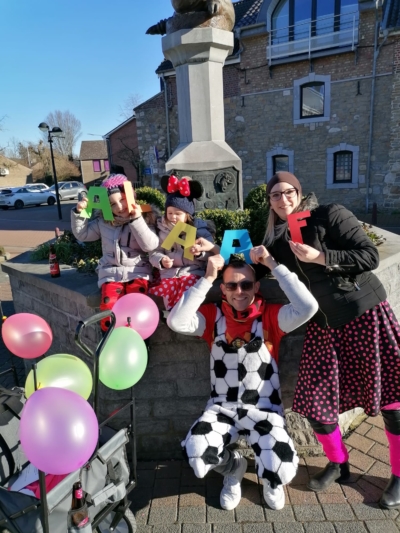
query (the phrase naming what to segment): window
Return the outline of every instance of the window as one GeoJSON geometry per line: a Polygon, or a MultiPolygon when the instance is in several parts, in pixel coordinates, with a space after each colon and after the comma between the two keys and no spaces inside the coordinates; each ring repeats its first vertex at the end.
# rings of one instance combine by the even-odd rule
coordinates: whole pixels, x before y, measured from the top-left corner
{"type": "Polygon", "coordinates": [[[306,123],[330,121],[330,100],[331,92],[330,75],[318,75],[312,73],[305,77],[294,81],[293,94],[293,118],[294,124],[302,124],[306,123]]]}
{"type": "Polygon", "coordinates": [[[342,188],[358,188],[359,180],[358,170],[359,162],[359,147],[347,144],[348,143],[342,143],[327,150],[327,175],[326,177],[327,189],[342,188]]]}
{"type": "Polygon", "coordinates": [[[334,167],[333,182],[337,183],[352,182],[352,166],[353,152],[345,150],[334,153],[334,167]]]}
{"type": "Polygon", "coordinates": [[[96,172],[100,172],[101,170],[101,165],[100,160],[93,160],[93,171],[96,172]]]}
{"type": "Polygon", "coordinates": [[[276,155],[272,157],[273,165],[273,174],[274,174],[279,171],[289,171],[289,157],[285,155],[276,155]]]}
{"type": "Polygon", "coordinates": [[[109,165],[109,161],[108,160],[104,160],[104,169],[105,171],[109,171],[110,169],[109,165]]]}
{"type": "Polygon", "coordinates": [[[303,56],[296,59],[318,57],[332,53],[333,48],[335,53],[354,51],[359,37],[359,0],[269,0],[266,14],[269,39],[267,53],[268,65],[284,63],[293,60],[292,56],[303,56]]]}
{"type": "Polygon", "coordinates": [[[325,84],[320,82],[310,82],[312,83],[307,83],[301,86],[300,93],[301,102],[300,105],[300,118],[313,117],[319,117],[324,116],[324,104],[325,84]]]}
{"type": "Polygon", "coordinates": [[[358,22],[358,0],[282,0],[279,2],[272,2],[273,6],[271,21],[272,44],[274,44],[305,39],[316,36],[345,30],[353,26],[355,16],[358,22]]]}
{"type": "Polygon", "coordinates": [[[274,174],[279,171],[288,171],[294,174],[294,151],[292,150],[283,149],[283,145],[277,145],[275,148],[267,152],[266,156],[267,178],[267,182],[271,179],[274,174]]]}

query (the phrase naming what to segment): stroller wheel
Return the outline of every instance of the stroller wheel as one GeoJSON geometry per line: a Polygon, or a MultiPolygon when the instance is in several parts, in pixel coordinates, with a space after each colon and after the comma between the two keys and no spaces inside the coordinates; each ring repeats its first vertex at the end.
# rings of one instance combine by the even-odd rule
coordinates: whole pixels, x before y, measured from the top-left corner
{"type": "MultiPolygon", "coordinates": [[[[136,533],[136,522],[135,517],[131,510],[127,509],[124,515],[119,523],[113,533],[136,533]]],[[[114,517],[114,513],[112,511],[99,525],[96,530],[99,533],[111,533],[109,527],[114,517]]]]}

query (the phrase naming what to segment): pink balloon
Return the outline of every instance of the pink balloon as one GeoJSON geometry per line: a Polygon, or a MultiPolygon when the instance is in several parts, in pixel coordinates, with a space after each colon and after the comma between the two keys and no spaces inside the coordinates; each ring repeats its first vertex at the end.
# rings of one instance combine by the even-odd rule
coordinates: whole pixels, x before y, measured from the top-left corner
{"type": "Polygon", "coordinates": [[[4,343],[10,352],[22,358],[30,359],[42,356],[50,348],[53,339],[52,330],[46,321],[37,315],[28,313],[18,313],[7,318],[2,326],[2,336],[4,343]]]}
{"type": "Polygon", "coordinates": [[[45,473],[58,475],[70,473],[82,467],[90,458],[97,444],[99,433],[98,421],[94,411],[88,402],[78,394],[70,390],[52,387],[36,390],[27,401],[23,409],[20,421],[20,439],[22,448],[30,462],[45,473]]]}
{"type": "Polygon", "coordinates": [[[143,339],[150,337],[156,329],[159,321],[159,311],[157,306],[153,300],[144,294],[138,293],[131,293],[120,298],[114,305],[112,309],[116,317],[116,327],[128,326],[128,316],[131,319],[130,324],[131,328],[138,332],[143,339]]]}

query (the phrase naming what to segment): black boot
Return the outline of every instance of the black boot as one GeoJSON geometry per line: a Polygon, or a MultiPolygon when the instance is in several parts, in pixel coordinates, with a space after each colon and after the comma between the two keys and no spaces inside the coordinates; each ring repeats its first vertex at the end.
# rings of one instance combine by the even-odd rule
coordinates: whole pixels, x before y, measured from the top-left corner
{"type": "Polygon", "coordinates": [[[400,508],[400,477],[396,476],[397,475],[392,474],[390,479],[383,493],[379,503],[380,507],[386,509],[396,509],[400,508]]]}
{"type": "Polygon", "coordinates": [[[319,472],[311,478],[307,486],[313,491],[318,492],[325,490],[334,482],[339,482],[337,483],[345,482],[350,478],[349,462],[341,463],[329,462],[326,467],[319,472]]]}

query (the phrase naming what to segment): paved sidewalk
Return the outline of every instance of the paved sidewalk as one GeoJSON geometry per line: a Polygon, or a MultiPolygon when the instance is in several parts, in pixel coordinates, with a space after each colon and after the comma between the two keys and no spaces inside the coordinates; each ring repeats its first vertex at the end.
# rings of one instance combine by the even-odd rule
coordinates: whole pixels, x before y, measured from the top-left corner
{"type": "Polygon", "coordinates": [[[367,418],[347,440],[352,474],[349,484],[343,485],[335,484],[326,491],[316,494],[306,488],[308,479],[327,463],[325,457],[301,458],[298,474],[286,491],[286,507],[280,511],[271,511],[262,501],[262,487],[255,474],[254,463],[250,465],[242,483],[242,501],[234,511],[225,511],[220,508],[219,495],[222,485],[222,477],[212,471],[202,480],[195,477],[190,467],[183,461],[159,462],[143,462],[138,465],[138,486],[131,494],[132,506],[138,525],[137,533],[332,533],[379,533],[397,533],[400,529],[399,511],[384,511],[379,508],[378,501],[390,475],[387,446],[382,417],[374,418],[367,418]]]}

